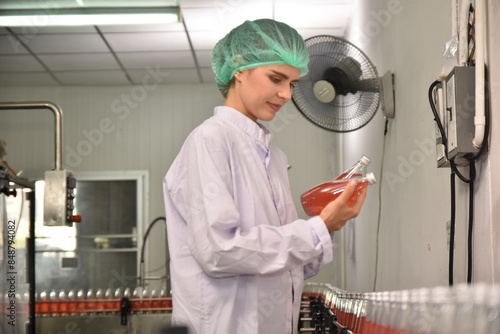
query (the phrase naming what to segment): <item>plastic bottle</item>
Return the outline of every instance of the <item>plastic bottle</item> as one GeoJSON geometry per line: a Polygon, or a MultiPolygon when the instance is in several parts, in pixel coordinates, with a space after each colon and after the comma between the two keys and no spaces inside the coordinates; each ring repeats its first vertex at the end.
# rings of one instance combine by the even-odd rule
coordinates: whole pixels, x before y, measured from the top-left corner
{"type": "Polygon", "coordinates": [[[172,304],[171,296],[168,296],[168,295],[165,288],[162,288],[160,292],[160,304],[161,312],[164,313],[171,312],[172,304]]]}
{"type": "Polygon", "coordinates": [[[159,291],[155,290],[157,289],[152,289],[151,292],[150,296],[151,302],[150,307],[151,313],[160,313],[160,300],[159,291]]]}
{"type": "MultiPolygon", "coordinates": [[[[114,294],[112,310],[112,313],[119,313],[120,311],[121,301],[122,297],[126,297],[119,286],[115,291],[114,294]]],[[[131,297],[129,293],[127,297],[131,297]]]]}
{"type": "Polygon", "coordinates": [[[40,298],[38,302],[39,304],[39,315],[43,317],[47,317],[49,314],[49,307],[48,296],[49,298],[47,291],[43,290],[40,294],[40,298]]]}
{"type": "Polygon", "coordinates": [[[103,289],[99,288],[100,289],[97,289],[95,296],[95,306],[96,314],[103,314],[104,312],[105,299],[104,298],[104,293],[103,289]]]}
{"type": "Polygon", "coordinates": [[[87,290],[86,301],[86,309],[87,315],[91,315],[96,313],[96,305],[95,294],[92,288],[91,288],[87,290]]]}
{"type": "Polygon", "coordinates": [[[347,202],[348,205],[355,203],[360,192],[364,188],[376,182],[376,179],[373,173],[367,173],[365,177],[346,179],[325,182],[312,188],[301,195],[301,203],[307,215],[312,216],[319,215],[326,205],[337,198],[343,191],[348,183],[354,179],[357,183],[356,189],[347,202]]]}
{"type": "Polygon", "coordinates": [[[131,312],[134,314],[138,314],[142,313],[142,296],[143,290],[141,287],[137,287],[133,290],[131,298],[129,296],[131,303],[131,312]]]}
{"type": "Polygon", "coordinates": [[[105,314],[112,314],[113,312],[114,307],[113,300],[113,293],[110,287],[105,291],[104,296],[103,308],[105,314]]]}
{"type": "Polygon", "coordinates": [[[364,155],[357,161],[357,162],[338,176],[333,179],[335,180],[348,179],[356,177],[362,177],[366,175],[366,170],[371,161],[369,158],[364,155]]]}
{"type": "Polygon", "coordinates": [[[141,304],[141,313],[151,313],[151,290],[148,288],[150,287],[144,287],[143,291],[142,289],[141,301],[140,306],[141,304]]]}
{"type": "Polygon", "coordinates": [[[66,298],[66,292],[63,290],[61,290],[58,295],[58,307],[59,315],[62,316],[67,316],[68,314],[68,301],[66,298]]]}
{"type": "Polygon", "coordinates": [[[57,316],[59,312],[57,294],[55,290],[52,290],[49,294],[49,314],[52,316],[57,316]]]}
{"type": "Polygon", "coordinates": [[[77,306],[76,301],[76,294],[74,290],[70,290],[67,295],[67,310],[69,315],[76,315],[77,306]]]}
{"type": "Polygon", "coordinates": [[[77,296],[76,301],[77,299],[76,306],[76,314],[79,315],[86,315],[86,306],[85,293],[83,289],[79,289],[77,293],[77,296]]]}

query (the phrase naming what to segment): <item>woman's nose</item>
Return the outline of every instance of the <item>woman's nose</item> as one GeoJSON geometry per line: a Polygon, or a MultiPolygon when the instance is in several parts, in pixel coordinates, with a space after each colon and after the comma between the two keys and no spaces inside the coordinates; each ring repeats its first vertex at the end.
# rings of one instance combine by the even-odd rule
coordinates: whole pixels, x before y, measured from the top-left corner
{"type": "Polygon", "coordinates": [[[289,88],[284,88],[279,91],[278,94],[279,97],[287,101],[289,101],[291,99],[292,95],[292,87],[287,87],[289,88]]]}

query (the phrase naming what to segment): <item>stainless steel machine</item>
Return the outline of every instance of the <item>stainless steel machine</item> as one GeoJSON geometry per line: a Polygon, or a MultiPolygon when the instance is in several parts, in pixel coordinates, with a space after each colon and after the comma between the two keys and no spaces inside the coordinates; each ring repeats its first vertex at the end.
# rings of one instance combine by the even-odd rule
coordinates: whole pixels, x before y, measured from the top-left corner
{"type": "Polygon", "coordinates": [[[54,102],[37,102],[14,102],[0,103],[0,110],[13,111],[24,109],[48,109],[53,112],[55,121],[54,169],[45,172],[43,180],[30,180],[22,178],[3,160],[0,146],[0,247],[0,279],[8,284],[0,284],[0,333],[7,334],[61,333],[167,333],[170,324],[171,304],[170,289],[167,283],[162,290],[146,288],[144,270],[138,275],[138,251],[143,244],[138,235],[142,235],[141,231],[137,231],[135,182],[128,180],[114,180],[110,182],[98,182],[78,181],[73,172],[62,169],[62,111],[54,102]],[[101,197],[105,194],[113,203],[95,197],[96,192],[101,197]],[[79,211],[84,216],[82,224],[74,224],[82,221],[79,211]],[[108,212],[99,211],[99,205],[108,212]],[[98,217],[105,217],[103,221],[97,221],[98,217]]]}

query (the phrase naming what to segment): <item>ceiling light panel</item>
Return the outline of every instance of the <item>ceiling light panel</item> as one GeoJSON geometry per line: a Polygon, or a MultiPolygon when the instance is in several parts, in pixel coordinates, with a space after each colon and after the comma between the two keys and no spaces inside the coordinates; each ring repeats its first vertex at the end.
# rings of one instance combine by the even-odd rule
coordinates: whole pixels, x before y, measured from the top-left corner
{"type": "Polygon", "coordinates": [[[142,69],[148,67],[146,66],[153,67],[159,66],[161,68],[177,68],[194,67],[195,65],[191,51],[169,51],[167,52],[135,52],[117,53],[117,56],[124,67],[129,68],[142,69]]]}
{"type": "Polygon", "coordinates": [[[43,71],[45,70],[40,64],[33,56],[29,55],[2,55],[0,58],[0,72],[14,72],[37,71],[43,71]]]}
{"type": "Polygon", "coordinates": [[[84,53],[107,52],[108,48],[104,42],[99,36],[98,34],[54,34],[48,35],[40,34],[33,37],[33,38],[26,41],[26,45],[35,53],[76,53],[80,52],[84,53]]]}
{"type": "Polygon", "coordinates": [[[50,70],[55,71],[85,70],[97,70],[120,69],[120,68],[114,57],[109,53],[95,53],[89,54],[60,54],[40,55],[39,58],[50,70]]]}
{"type": "Polygon", "coordinates": [[[24,47],[14,36],[10,35],[0,35],[0,54],[24,54],[29,52],[24,48],[24,47]]]}
{"type": "Polygon", "coordinates": [[[0,86],[27,86],[50,85],[59,85],[59,83],[52,78],[48,73],[44,72],[32,72],[26,73],[17,72],[13,73],[0,73],[0,86]]]}
{"type": "Polygon", "coordinates": [[[103,34],[114,51],[118,52],[133,51],[158,51],[181,50],[189,50],[190,48],[188,40],[185,32],[166,32],[162,33],[154,32],[149,33],[109,33],[103,34]]]}
{"type": "Polygon", "coordinates": [[[117,85],[130,85],[125,75],[122,71],[77,71],[75,72],[54,72],[54,74],[63,84],[68,85],[90,85],[94,86],[117,85]]]}
{"type": "MultiPolygon", "coordinates": [[[[161,84],[188,84],[199,83],[200,81],[197,71],[193,68],[188,69],[160,69],[161,73],[161,84]]],[[[129,70],[128,73],[131,78],[135,84],[143,84],[145,78],[151,78],[151,74],[146,69],[129,70]]]]}

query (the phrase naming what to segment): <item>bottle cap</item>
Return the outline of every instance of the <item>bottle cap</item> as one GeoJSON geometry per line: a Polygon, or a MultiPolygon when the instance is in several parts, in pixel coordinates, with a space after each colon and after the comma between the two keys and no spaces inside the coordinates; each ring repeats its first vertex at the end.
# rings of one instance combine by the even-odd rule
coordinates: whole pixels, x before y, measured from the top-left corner
{"type": "Polygon", "coordinates": [[[363,155],[360,159],[360,160],[363,164],[368,165],[372,162],[371,161],[367,156],[363,155]]]}
{"type": "Polygon", "coordinates": [[[376,183],[376,178],[374,174],[370,172],[366,174],[366,178],[369,183],[372,184],[376,183]]]}

